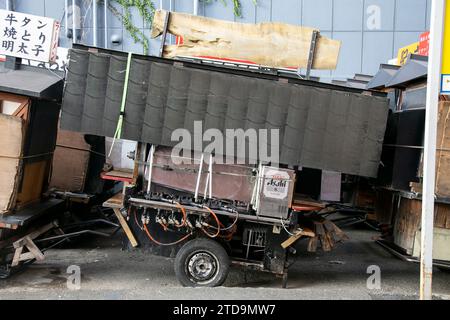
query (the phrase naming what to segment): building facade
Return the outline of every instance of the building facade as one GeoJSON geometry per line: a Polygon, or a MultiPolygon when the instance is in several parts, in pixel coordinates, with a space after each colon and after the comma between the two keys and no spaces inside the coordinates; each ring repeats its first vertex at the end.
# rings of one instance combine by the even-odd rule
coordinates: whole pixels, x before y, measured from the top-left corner
{"type": "MultiPolygon", "coordinates": [[[[250,23],[274,21],[320,28],[322,35],[343,41],[337,70],[331,71],[317,71],[312,74],[320,77],[324,80],[352,77],[356,73],[373,74],[377,72],[380,63],[384,63],[396,56],[399,48],[417,41],[421,33],[429,29],[429,23],[431,0],[256,0],[256,6],[254,0],[241,0],[242,17],[236,17],[233,12],[232,0],[199,0],[198,14],[207,17],[250,23]]],[[[133,38],[124,28],[118,16],[108,9],[104,10],[105,0],[75,0],[75,16],[79,17],[80,43],[92,45],[94,40],[93,1],[98,2],[97,19],[97,45],[102,47],[138,53],[144,53],[142,44],[134,42],[133,38]]],[[[12,7],[16,11],[51,17],[61,21],[62,27],[60,46],[71,47],[70,29],[73,20],[71,16],[73,0],[0,0],[0,8],[12,7]]],[[[195,0],[153,0],[155,7],[180,12],[193,13],[195,0]]],[[[145,22],[134,7],[132,13],[133,24],[149,37],[151,27],[145,22]]],[[[159,49],[159,40],[150,40],[150,54],[156,54],[159,49]]],[[[109,5],[115,7],[120,14],[124,10],[113,0],[109,0],[109,5]]]]}

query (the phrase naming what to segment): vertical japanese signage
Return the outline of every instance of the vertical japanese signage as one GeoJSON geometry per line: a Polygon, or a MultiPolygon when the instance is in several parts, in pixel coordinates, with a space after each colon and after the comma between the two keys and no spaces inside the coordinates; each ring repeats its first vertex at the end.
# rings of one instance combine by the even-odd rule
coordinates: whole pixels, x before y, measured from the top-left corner
{"type": "Polygon", "coordinates": [[[0,55],[4,55],[44,62],[51,62],[56,61],[60,24],[53,19],[16,12],[0,10],[0,55]]]}
{"type": "Polygon", "coordinates": [[[425,32],[420,35],[419,48],[419,55],[425,56],[429,56],[430,37],[430,32],[428,31],[426,32],[425,32]]]}
{"type": "Polygon", "coordinates": [[[446,2],[446,15],[444,25],[445,28],[444,33],[443,47],[442,60],[442,78],[441,93],[446,94],[450,94],[450,1],[448,0],[446,2]]]}

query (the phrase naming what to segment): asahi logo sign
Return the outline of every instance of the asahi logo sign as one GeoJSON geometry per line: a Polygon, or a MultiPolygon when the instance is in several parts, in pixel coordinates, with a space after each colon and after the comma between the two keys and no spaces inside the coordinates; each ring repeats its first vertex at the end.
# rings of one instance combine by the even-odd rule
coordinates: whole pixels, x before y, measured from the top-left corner
{"type": "Polygon", "coordinates": [[[268,198],[277,199],[281,200],[286,198],[288,196],[289,186],[289,182],[290,178],[288,172],[273,169],[269,169],[264,173],[264,177],[263,192],[264,196],[268,198]]]}

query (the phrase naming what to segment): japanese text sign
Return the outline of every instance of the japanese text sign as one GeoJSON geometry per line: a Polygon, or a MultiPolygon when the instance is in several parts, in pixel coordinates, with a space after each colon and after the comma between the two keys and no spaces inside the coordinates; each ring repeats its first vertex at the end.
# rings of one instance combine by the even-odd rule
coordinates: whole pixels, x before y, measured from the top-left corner
{"type": "Polygon", "coordinates": [[[58,41],[60,26],[58,22],[53,19],[17,12],[8,11],[4,10],[0,10],[0,55],[4,55],[44,62],[53,62],[56,58],[56,50],[58,46],[58,41]]]}

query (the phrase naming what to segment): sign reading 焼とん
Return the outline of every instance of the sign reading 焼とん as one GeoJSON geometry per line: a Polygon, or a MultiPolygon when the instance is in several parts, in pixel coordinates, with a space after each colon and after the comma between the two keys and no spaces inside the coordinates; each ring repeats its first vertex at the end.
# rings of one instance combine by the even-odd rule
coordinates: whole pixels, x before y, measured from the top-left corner
{"type": "Polygon", "coordinates": [[[60,26],[59,22],[53,19],[12,11],[0,10],[0,55],[10,56],[44,62],[52,62],[56,59],[60,26]]]}
{"type": "Polygon", "coordinates": [[[450,95],[450,0],[446,0],[446,14],[444,24],[445,29],[444,30],[443,48],[442,57],[442,76],[441,93],[443,94],[450,95]]]}

